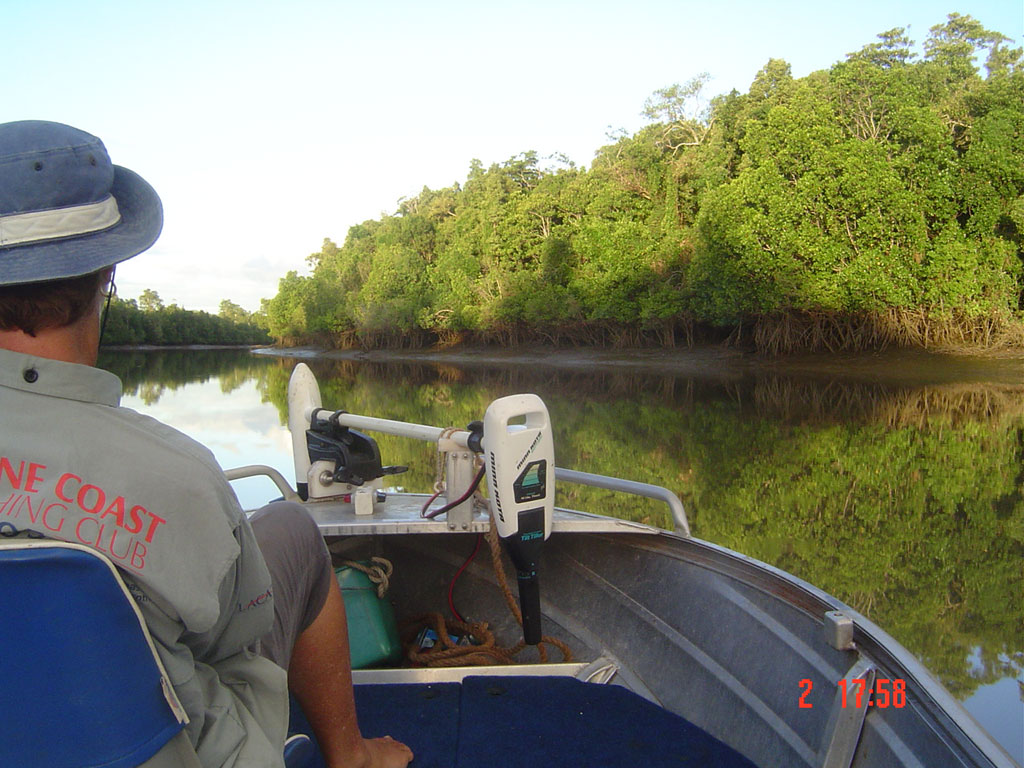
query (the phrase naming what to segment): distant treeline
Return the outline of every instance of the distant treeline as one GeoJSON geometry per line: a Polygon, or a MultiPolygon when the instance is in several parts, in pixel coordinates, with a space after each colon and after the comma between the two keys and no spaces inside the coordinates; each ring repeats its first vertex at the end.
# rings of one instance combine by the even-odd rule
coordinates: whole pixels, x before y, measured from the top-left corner
{"type": "Polygon", "coordinates": [[[919,57],[903,28],[892,29],[834,66],[795,80],[786,61],[770,59],[746,92],[703,98],[706,74],[655,92],[644,106],[651,123],[631,137],[622,132],[598,151],[589,170],[527,152],[488,168],[473,160],[466,182],[403,200],[395,213],[351,227],[341,248],[329,240],[310,258],[311,276],[289,272],[264,308],[270,332],[281,344],[317,341],[340,346],[417,345],[466,341],[609,344],[676,343],[706,329],[770,351],[870,347],[888,344],[986,346],[1022,342],[1022,236],[1024,232],[1024,68],[1021,49],[1005,47],[1009,39],[967,16],[953,14],[931,30],[919,57]]]}
{"type": "Polygon", "coordinates": [[[260,322],[260,316],[252,315],[234,303],[226,300],[221,302],[219,315],[214,315],[207,312],[183,309],[175,304],[165,306],[155,291],[147,289],[139,300],[114,298],[111,302],[103,337],[103,346],[216,344],[221,345],[245,345],[270,343],[271,339],[260,322]]]}

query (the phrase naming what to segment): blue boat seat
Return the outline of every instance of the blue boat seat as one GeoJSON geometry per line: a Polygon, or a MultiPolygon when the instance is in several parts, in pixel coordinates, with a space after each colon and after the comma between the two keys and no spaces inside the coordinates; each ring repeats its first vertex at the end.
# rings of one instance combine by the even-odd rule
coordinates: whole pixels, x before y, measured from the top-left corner
{"type": "MultiPolygon", "coordinates": [[[[356,684],[355,699],[361,731],[368,738],[388,734],[410,746],[415,754],[415,768],[529,768],[548,765],[563,768],[621,768],[627,765],[660,768],[757,768],[753,762],[684,718],[667,711],[621,686],[596,684],[558,676],[467,676],[459,683],[356,684]]],[[[309,731],[301,708],[293,699],[291,715],[293,728],[309,731]]],[[[303,768],[326,768],[322,755],[318,751],[303,768]]]]}
{"type": "Polygon", "coordinates": [[[0,625],[0,709],[3,734],[0,740],[0,766],[7,768],[194,768],[200,764],[183,729],[187,718],[167,678],[134,601],[112,563],[101,554],[81,546],[51,541],[16,539],[0,543],[0,593],[3,605],[0,625]]]}

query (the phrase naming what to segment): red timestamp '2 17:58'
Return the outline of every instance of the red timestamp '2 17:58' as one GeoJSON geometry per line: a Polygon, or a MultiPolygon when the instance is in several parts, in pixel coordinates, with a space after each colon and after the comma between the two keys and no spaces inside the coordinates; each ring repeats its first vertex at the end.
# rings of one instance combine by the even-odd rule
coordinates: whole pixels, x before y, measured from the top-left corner
{"type": "MultiPolygon", "coordinates": [[[[889,707],[902,708],[906,703],[906,682],[902,679],[877,678],[873,686],[869,686],[868,681],[862,678],[841,679],[837,683],[840,694],[840,703],[842,708],[849,706],[860,708],[865,706],[883,708],[889,707]]],[[[800,708],[813,708],[813,704],[807,700],[813,688],[813,682],[806,678],[799,681],[799,686],[803,691],[797,703],[800,708]]]]}

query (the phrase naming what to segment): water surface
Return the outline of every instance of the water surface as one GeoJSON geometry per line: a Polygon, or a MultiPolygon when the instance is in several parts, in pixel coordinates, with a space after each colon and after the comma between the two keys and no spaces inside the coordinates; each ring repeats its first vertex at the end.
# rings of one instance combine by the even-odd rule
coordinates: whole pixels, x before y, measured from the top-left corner
{"type": "MultiPolygon", "coordinates": [[[[695,535],[778,566],[820,587],[870,617],[922,660],[1020,763],[1024,759],[1024,360],[982,360],[899,354],[837,358],[807,358],[768,365],[729,354],[598,356],[567,352],[549,360],[537,355],[495,363],[465,355],[427,361],[307,360],[320,381],[325,406],[393,419],[460,428],[481,417],[490,400],[520,391],[537,392],[551,410],[558,466],[645,481],[673,489],[683,499],[695,535]]],[[[287,380],[295,361],[233,352],[104,353],[101,363],[125,379],[124,404],[166,421],[209,446],[224,466],[267,463],[293,478],[289,436],[284,426],[287,380]]],[[[668,527],[671,521],[663,505],[573,486],[560,492],[559,503],[668,527]]],[[[379,440],[384,463],[410,464],[410,472],[394,479],[411,491],[427,491],[434,480],[434,454],[429,446],[383,435],[379,440]]],[[[234,484],[245,507],[256,507],[277,493],[266,479],[234,484]]]]}

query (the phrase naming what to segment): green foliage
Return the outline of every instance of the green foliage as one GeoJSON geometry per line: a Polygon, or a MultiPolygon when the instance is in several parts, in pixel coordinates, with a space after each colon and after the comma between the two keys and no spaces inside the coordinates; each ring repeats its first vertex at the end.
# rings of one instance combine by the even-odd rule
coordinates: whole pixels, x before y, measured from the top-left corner
{"type": "Polygon", "coordinates": [[[234,323],[249,323],[252,319],[252,315],[243,308],[230,300],[225,299],[220,302],[218,315],[234,323]]]}
{"type": "MultiPolygon", "coordinates": [[[[1021,102],[980,115],[968,126],[951,126],[953,118],[922,83],[923,70],[908,65],[907,41],[900,29],[882,35],[883,40],[833,67],[825,81],[806,79],[793,85],[784,97],[747,124],[739,145],[743,156],[736,176],[707,195],[698,220],[700,238],[692,276],[698,298],[697,315],[724,324],[759,315],[776,315],[794,311],[854,315],[894,309],[926,308],[939,318],[955,308],[969,315],[1007,316],[1016,309],[1021,291],[1017,231],[1011,208],[1021,193],[1020,122],[1024,117],[1021,102]]],[[[934,29],[924,67],[940,66],[951,81],[974,77],[975,103],[982,106],[990,86],[963,68],[979,44],[996,40],[966,17],[953,17],[949,24],[934,29]]],[[[1018,74],[1003,78],[1017,87],[1018,74]]],[[[1007,89],[1003,84],[992,84],[992,91],[1007,89]]]]}
{"type": "Polygon", "coordinates": [[[254,316],[229,300],[221,301],[221,315],[212,315],[206,312],[187,310],[175,305],[165,306],[155,291],[146,288],[139,301],[114,298],[111,302],[103,338],[103,346],[172,345],[242,345],[265,344],[271,341],[254,316]]]}
{"type": "Polygon", "coordinates": [[[164,308],[164,304],[157,292],[148,288],[143,290],[138,301],[139,307],[145,312],[155,312],[164,308]]]}
{"type": "Polygon", "coordinates": [[[594,321],[607,321],[627,325],[639,321],[640,299],[646,289],[655,280],[649,266],[658,243],[644,223],[626,219],[611,221],[598,219],[584,223],[573,241],[580,263],[569,284],[582,302],[586,319],[594,321]]]}
{"type": "Polygon", "coordinates": [[[702,90],[710,79],[710,75],[704,72],[684,84],[677,84],[657,90],[645,103],[643,113],[648,119],[662,125],[661,144],[674,153],[683,147],[700,146],[710,130],[709,107],[701,98],[702,90]]]}
{"type": "Polygon", "coordinates": [[[860,327],[905,313],[926,326],[913,340],[938,338],[945,324],[983,318],[1012,330],[1024,328],[1024,242],[1024,76],[1019,49],[969,16],[953,14],[931,29],[919,59],[905,28],[892,29],[829,69],[795,80],[788,62],[774,57],[759,71],[747,92],[704,98],[707,73],[655,91],[643,108],[651,123],[632,136],[621,132],[597,152],[589,170],[527,151],[489,168],[474,159],[464,183],[401,200],[396,213],[352,227],[342,247],[329,242],[309,259],[312,276],[286,275],[266,311],[269,330],[282,343],[318,339],[337,344],[402,344],[425,341],[548,339],[589,342],[641,338],[644,332],[697,322],[715,328],[764,324],[797,316],[860,327]],[[975,60],[984,60],[984,79],[975,60]]]}
{"type": "Polygon", "coordinates": [[[850,61],[863,60],[874,67],[883,68],[889,68],[906,64],[915,57],[911,49],[913,42],[906,34],[906,28],[899,27],[877,35],[879,42],[868,44],[859,51],[848,55],[850,61]]]}
{"type": "Polygon", "coordinates": [[[416,320],[425,303],[423,298],[424,268],[424,257],[409,244],[390,244],[385,241],[377,250],[366,279],[356,299],[355,316],[357,326],[368,331],[408,333],[416,327],[416,320]]]}
{"type": "Polygon", "coordinates": [[[976,74],[973,58],[982,51],[988,50],[986,65],[990,73],[1002,72],[1020,60],[1021,49],[1005,50],[1002,45],[1011,40],[1000,33],[987,30],[974,18],[956,13],[951,13],[944,24],[933,26],[929,37],[924,44],[926,59],[934,62],[948,72],[950,77],[962,81],[972,79],[976,74]]]}

